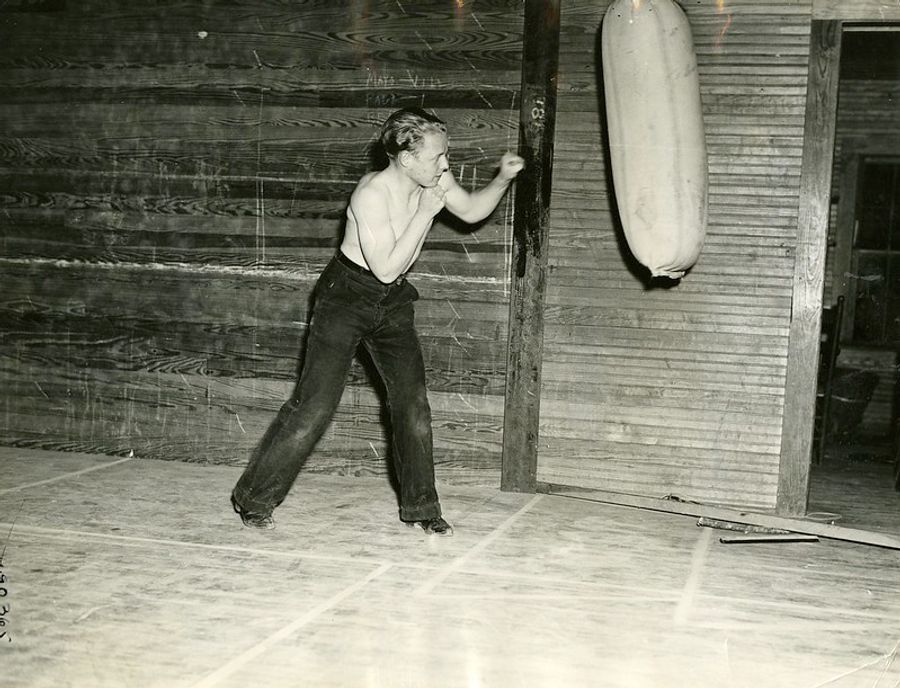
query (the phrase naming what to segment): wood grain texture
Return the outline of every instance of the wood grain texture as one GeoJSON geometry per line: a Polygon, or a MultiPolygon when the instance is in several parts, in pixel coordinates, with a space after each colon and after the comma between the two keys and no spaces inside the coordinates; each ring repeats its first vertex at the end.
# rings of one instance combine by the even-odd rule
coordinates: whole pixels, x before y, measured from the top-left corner
{"type": "Polygon", "coordinates": [[[900,21],[900,6],[890,0],[812,0],[813,10],[813,19],[821,20],[868,21],[872,22],[885,21],[900,21]]]}
{"type": "MultiPolygon", "coordinates": [[[[5,550],[11,643],[3,647],[4,688],[34,688],[67,684],[103,688],[124,686],[245,685],[252,680],[269,688],[304,686],[471,686],[530,688],[600,686],[611,688],[721,688],[725,686],[883,688],[897,684],[897,623],[900,601],[896,551],[821,538],[819,543],[723,545],[709,528],[697,528],[698,519],[559,496],[500,493],[494,487],[454,487],[441,493],[445,511],[457,530],[454,538],[431,539],[396,522],[396,496],[385,481],[304,474],[276,513],[277,528],[264,534],[241,527],[226,498],[239,470],[235,468],[0,448],[0,524],[5,550]]],[[[833,476],[821,507],[844,514],[837,526],[850,526],[851,507],[843,486],[851,476],[833,476]]],[[[899,511],[884,511],[896,539],[899,511]]]]}
{"type": "Polygon", "coordinates": [[[827,233],[838,91],[841,30],[840,23],[815,21],[812,25],[803,163],[801,179],[796,261],[794,267],[793,299],[785,395],[784,429],[781,449],[777,509],[781,515],[803,515],[806,510],[809,488],[809,476],[815,405],[815,391],[818,374],[827,233]]]}
{"type": "Polygon", "coordinates": [[[512,254],[511,299],[509,311],[509,334],[501,486],[504,490],[530,492],[535,490],[538,465],[538,429],[540,425],[541,372],[548,265],[548,258],[555,129],[557,114],[557,76],[559,67],[560,25],[561,3],[557,0],[530,0],[525,6],[522,82],[523,101],[520,116],[519,153],[524,161],[524,167],[517,180],[512,254]]]}
{"type": "MultiPolygon", "coordinates": [[[[311,0],[298,3],[230,1],[130,5],[92,1],[57,3],[54,12],[18,11],[9,2],[0,14],[0,279],[0,378],[4,385],[1,437],[5,443],[241,465],[292,387],[302,349],[312,285],[340,241],[347,199],[357,179],[375,164],[371,147],[383,118],[402,104],[430,107],[449,124],[452,171],[466,189],[487,183],[502,152],[516,146],[522,37],[520,7],[506,0],[485,0],[476,6],[311,0]]],[[[499,478],[505,368],[512,210],[508,200],[475,232],[446,216],[439,219],[417,265],[418,318],[434,415],[437,469],[441,480],[496,485],[499,478]]],[[[365,363],[354,364],[338,415],[307,466],[313,472],[386,475],[388,449],[378,387],[365,363]]]]}
{"type": "Polygon", "coordinates": [[[696,267],[676,285],[649,281],[624,244],[611,196],[603,127],[603,87],[599,82],[599,26],[607,3],[568,2],[563,9],[559,115],[558,120],[542,392],[540,481],[654,496],[670,494],[698,501],[773,508],[776,496],[796,244],[809,44],[810,3],[718,3],[702,1],[684,4],[692,29],[697,56],[709,161],[710,207],[707,240],[696,267]]]}
{"type": "MultiPolygon", "coordinates": [[[[432,106],[450,124],[452,170],[468,189],[487,181],[501,152],[516,145],[519,125],[522,5],[508,0],[417,6],[404,2],[179,2],[113,6],[95,1],[62,3],[54,13],[0,12],[0,284],[3,288],[3,442],[127,452],[137,441],[148,456],[239,464],[292,385],[312,283],[337,244],[348,188],[371,165],[367,149],[382,118],[400,104],[432,106]],[[190,396],[210,384],[215,404],[190,396]]],[[[769,507],[775,502],[790,326],[812,2],[687,3],[698,56],[710,165],[710,227],[696,270],[676,288],[645,284],[619,239],[607,182],[596,55],[597,30],[606,4],[575,0],[563,3],[541,395],[539,479],[643,491],[769,507]]],[[[439,471],[443,479],[496,484],[500,468],[513,210],[508,198],[476,234],[448,221],[440,222],[417,265],[418,309],[436,418],[439,471]]],[[[336,422],[309,463],[310,471],[380,472],[385,451],[376,392],[362,367],[355,367],[336,422]]]]}

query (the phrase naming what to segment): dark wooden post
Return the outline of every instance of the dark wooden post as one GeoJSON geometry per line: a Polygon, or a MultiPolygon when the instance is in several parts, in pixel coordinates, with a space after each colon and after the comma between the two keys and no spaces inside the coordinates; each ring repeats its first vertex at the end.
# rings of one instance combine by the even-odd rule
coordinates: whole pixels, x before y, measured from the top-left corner
{"type": "Polygon", "coordinates": [[[547,260],[559,52],[560,0],[526,0],[525,8],[518,153],[525,159],[525,167],[516,181],[510,307],[501,486],[504,491],[534,492],[536,485],[538,437],[540,416],[540,399],[544,301],[546,286],[547,260]]]}
{"type": "Polygon", "coordinates": [[[788,352],[779,477],[776,509],[779,514],[801,516],[806,514],[814,417],[826,250],[837,106],[841,21],[812,21],[803,155],[801,169],[799,217],[793,283],[793,295],[788,352]]]}

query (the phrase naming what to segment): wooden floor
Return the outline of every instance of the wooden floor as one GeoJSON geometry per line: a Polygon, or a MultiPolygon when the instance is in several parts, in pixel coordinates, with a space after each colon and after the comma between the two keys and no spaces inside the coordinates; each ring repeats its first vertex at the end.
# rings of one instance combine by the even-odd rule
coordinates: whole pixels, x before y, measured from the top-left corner
{"type": "Polygon", "coordinates": [[[395,496],[384,481],[304,475],[277,514],[274,531],[244,530],[227,501],[237,468],[0,448],[0,526],[6,637],[0,639],[0,686],[180,687],[200,686],[495,687],[837,687],[896,688],[900,683],[900,552],[846,542],[722,544],[719,530],[698,527],[694,518],[543,495],[521,495],[468,487],[442,487],[443,510],[456,527],[455,538],[430,538],[397,522],[395,496]]]}
{"type": "Polygon", "coordinates": [[[900,491],[894,490],[894,451],[891,446],[891,440],[862,438],[846,444],[829,446],[824,459],[820,464],[812,466],[808,510],[813,518],[843,526],[869,531],[900,535],[900,491]]]}

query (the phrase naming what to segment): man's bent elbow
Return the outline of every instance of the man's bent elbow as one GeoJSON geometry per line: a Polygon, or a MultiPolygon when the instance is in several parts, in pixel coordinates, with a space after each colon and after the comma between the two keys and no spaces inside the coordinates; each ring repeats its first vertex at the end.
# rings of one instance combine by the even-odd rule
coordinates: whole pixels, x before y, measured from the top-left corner
{"type": "Polygon", "coordinates": [[[492,208],[486,212],[484,211],[474,210],[458,214],[457,217],[468,224],[473,225],[477,224],[488,218],[492,213],[494,209],[492,208]]]}
{"type": "Polygon", "coordinates": [[[376,269],[371,265],[373,274],[379,281],[385,284],[390,284],[396,281],[403,273],[399,270],[386,270],[376,269]]]}

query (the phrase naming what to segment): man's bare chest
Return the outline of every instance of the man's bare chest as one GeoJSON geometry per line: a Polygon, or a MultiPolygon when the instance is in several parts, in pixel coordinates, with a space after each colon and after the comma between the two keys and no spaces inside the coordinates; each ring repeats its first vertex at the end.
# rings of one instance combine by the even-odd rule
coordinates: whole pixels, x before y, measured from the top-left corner
{"type": "Polygon", "coordinates": [[[412,222],[418,208],[420,194],[422,193],[420,188],[407,199],[389,198],[387,206],[388,208],[388,215],[392,231],[397,238],[403,235],[412,222]]]}

